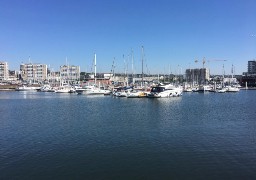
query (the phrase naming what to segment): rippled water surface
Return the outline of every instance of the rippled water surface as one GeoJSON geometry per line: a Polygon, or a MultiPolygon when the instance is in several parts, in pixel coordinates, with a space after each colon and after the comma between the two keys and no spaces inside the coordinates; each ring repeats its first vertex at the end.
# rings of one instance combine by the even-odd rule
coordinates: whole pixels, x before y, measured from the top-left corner
{"type": "Polygon", "coordinates": [[[183,97],[174,98],[150,99],[144,98],[140,99],[114,98],[110,96],[97,96],[90,97],[82,95],[28,92],[0,92],[0,179],[256,179],[256,91],[241,91],[237,93],[184,93],[183,97]]]}

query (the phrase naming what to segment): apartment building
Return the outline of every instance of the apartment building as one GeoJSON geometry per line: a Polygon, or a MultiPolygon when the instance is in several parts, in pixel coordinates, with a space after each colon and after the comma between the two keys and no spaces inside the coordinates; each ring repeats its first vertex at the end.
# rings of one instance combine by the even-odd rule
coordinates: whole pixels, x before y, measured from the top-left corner
{"type": "Polygon", "coordinates": [[[256,60],[251,60],[253,61],[248,61],[248,74],[256,74],[256,60]]]}
{"type": "Polygon", "coordinates": [[[68,65],[62,65],[64,66],[60,66],[60,79],[66,81],[66,82],[70,82],[79,81],[80,79],[80,66],[68,65]]]}
{"type": "Polygon", "coordinates": [[[9,79],[9,71],[8,64],[9,63],[0,61],[0,81],[5,81],[9,79]]]}
{"type": "Polygon", "coordinates": [[[210,72],[208,68],[203,68],[199,69],[186,69],[186,78],[187,82],[193,82],[199,84],[203,84],[210,80],[210,72]]]}
{"type": "Polygon", "coordinates": [[[30,82],[42,82],[47,79],[47,65],[38,63],[30,63],[26,64],[21,64],[20,67],[20,71],[22,80],[30,82]]]}

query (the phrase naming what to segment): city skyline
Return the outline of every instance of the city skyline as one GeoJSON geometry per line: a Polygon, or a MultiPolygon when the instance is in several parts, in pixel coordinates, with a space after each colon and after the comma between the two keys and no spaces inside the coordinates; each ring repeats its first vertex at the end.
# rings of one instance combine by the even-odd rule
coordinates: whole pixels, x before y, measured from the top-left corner
{"type": "Polygon", "coordinates": [[[210,68],[212,74],[221,74],[224,66],[226,74],[231,73],[232,64],[234,65],[236,75],[247,71],[247,62],[256,58],[256,42],[255,35],[256,29],[254,8],[256,7],[256,2],[251,0],[241,1],[204,1],[200,0],[188,1],[139,1],[132,0],[128,2],[121,2],[116,0],[104,1],[71,1],[67,0],[61,1],[37,1],[29,0],[21,1],[15,0],[11,1],[3,0],[0,3],[0,19],[1,25],[0,42],[0,60],[8,62],[9,69],[18,70],[20,64],[29,62],[46,64],[56,70],[67,62],[71,65],[81,66],[81,71],[91,72],[94,54],[97,53],[97,72],[110,72],[114,61],[116,72],[123,72],[128,66],[128,72],[132,72],[131,52],[133,52],[135,73],[141,73],[141,62],[143,57],[145,73],[155,74],[160,73],[177,73],[189,68],[203,68],[203,58],[205,62],[204,67],[210,68]],[[142,55],[142,45],[144,50],[142,55]]]}

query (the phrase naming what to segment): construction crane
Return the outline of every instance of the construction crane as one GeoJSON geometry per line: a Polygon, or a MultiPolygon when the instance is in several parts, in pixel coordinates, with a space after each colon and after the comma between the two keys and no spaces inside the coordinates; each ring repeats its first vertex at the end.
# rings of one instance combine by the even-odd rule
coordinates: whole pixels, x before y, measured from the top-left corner
{"type": "Polygon", "coordinates": [[[211,61],[228,61],[226,60],[214,59],[212,60],[208,60],[208,62],[211,61]]]}
{"type": "MultiPolygon", "coordinates": [[[[203,67],[204,69],[204,65],[206,61],[205,60],[205,56],[202,61],[203,67]]],[[[195,63],[198,63],[200,61],[196,60],[195,59],[195,63]]]]}
{"type": "Polygon", "coordinates": [[[209,62],[214,61],[229,61],[227,60],[223,59],[225,60],[219,59],[214,59],[210,60],[206,60],[209,62]]]}
{"type": "MultiPolygon", "coordinates": [[[[213,59],[211,60],[207,60],[207,62],[216,61],[228,61],[224,59],[225,60],[219,59],[213,59]]],[[[203,67],[203,69],[206,62],[205,56],[202,61],[203,67]]],[[[195,60],[195,63],[200,62],[197,60],[195,60]]]]}

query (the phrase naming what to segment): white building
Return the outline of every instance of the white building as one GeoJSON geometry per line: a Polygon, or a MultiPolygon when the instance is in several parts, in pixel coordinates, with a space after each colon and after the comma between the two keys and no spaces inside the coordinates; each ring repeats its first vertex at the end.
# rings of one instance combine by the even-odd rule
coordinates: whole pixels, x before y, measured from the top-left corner
{"type": "Polygon", "coordinates": [[[0,81],[5,81],[9,79],[9,71],[8,64],[9,63],[0,61],[0,81]]]}
{"type": "Polygon", "coordinates": [[[80,79],[80,66],[68,65],[62,65],[64,66],[60,66],[60,79],[66,81],[66,82],[70,82],[70,81],[72,82],[81,80],[80,79]]]}
{"type": "Polygon", "coordinates": [[[35,64],[30,63],[26,64],[21,64],[20,66],[21,76],[22,80],[30,82],[42,82],[46,80],[47,78],[47,65],[43,64],[35,64]]]}

